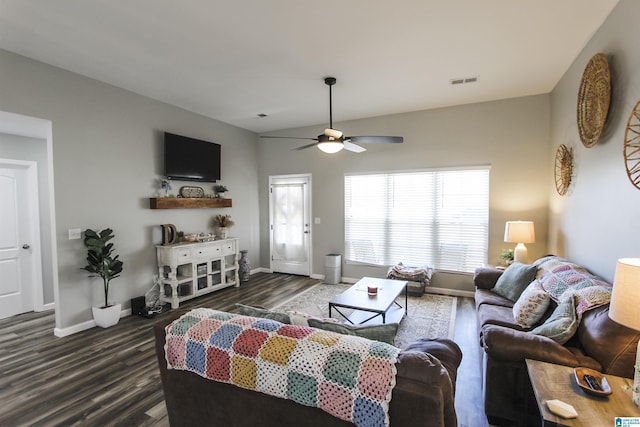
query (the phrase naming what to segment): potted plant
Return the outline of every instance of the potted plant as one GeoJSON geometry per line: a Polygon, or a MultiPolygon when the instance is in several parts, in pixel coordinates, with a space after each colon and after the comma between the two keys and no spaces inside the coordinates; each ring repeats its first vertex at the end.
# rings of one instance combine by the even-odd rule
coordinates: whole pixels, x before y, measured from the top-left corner
{"type": "Polygon", "coordinates": [[[99,277],[103,279],[104,301],[104,306],[100,307],[92,307],[93,316],[96,325],[105,328],[117,324],[119,320],[121,309],[121,304],[115,304],[109,305],[108,298],[110,281],[120,276],[123,269],[123,262],[118,259],[120,255],[114,255],[114,250],[113,243],[108,242],[114,237],[112,229],[106,228],[98,233],[94,230],[88,229],[85,231],[84,244],[88,251],[86,260],[87,264],[83,269],[91,273],[89,277],[99,277]]]}
{"type": "Polygon", "coordinates": [[[514,260],[514,250],[512,249],[503,249],[500,257],[505,263],[508,266],[512,264],[514,260]]]}
{"type": "Polygon", "coordinates": [[[218,198],[224,198],[225,193],[228,191],[227,187],[224,185],[220,184],[216,184],[215,186],[214,184],[214,189],[215,197],[218,198]]]}
{"type": "Polygon", "coordinates": [[[227,237],[228,228],[234,225],[234,221],[232,220],[230,215],[225,215],[219,214],[213,217],[213,223],[214,227],[218,227],[219,231],[219,237],[223,239],[227,237]]]}

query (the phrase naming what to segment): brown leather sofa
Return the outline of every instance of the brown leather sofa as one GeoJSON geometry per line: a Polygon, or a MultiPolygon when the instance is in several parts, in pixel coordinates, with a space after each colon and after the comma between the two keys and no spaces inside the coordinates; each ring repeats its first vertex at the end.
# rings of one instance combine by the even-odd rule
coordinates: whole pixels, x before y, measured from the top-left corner
{"type": "MultiPolygon", "coordinates": [[[[490,423],[494,425],[511,425],[515,422],[520,425],[541,425],[535,419],[537,411],[525,363],[526,358],[574,367],[588,367],[603,373],[633,378],[637,342],[640,338],[640,333],[615,323],[608,316],[608,304],[585,312],[574,336],[564,346],[547,337],[530,333],[515,322],[512,309],[514,302],[491,291],[503,271],[489,268],[477,269],[474,278],[480,344],[484,351],[484,389],[485,411],[490,423]]],[[[557,305],[552,303],[545,314],[547,318],[557,305]]]]}
{"type": "MultiPolygon", "coordinates": [[[[172,427],[181,426],[208,425],[235,427],[240,426],[303,426],[313,427],[348,426],[352,424],[334,417],[318,408],[304,406],[292,401],[275,397],[227,384],[209,380],[188,371],[168,370],[165,357],[165,326],[182,314],[178,312],[154,324],[155,344],[169,421],[172,427]]],[[[462,355],[459,347],[450,339],[418,340],[402,351],[398,357],[396,381],[389,410],[390,424],[395,427],[427,427],[457,427],[457,420],[454,405],[456,374],[462,355]]]]}

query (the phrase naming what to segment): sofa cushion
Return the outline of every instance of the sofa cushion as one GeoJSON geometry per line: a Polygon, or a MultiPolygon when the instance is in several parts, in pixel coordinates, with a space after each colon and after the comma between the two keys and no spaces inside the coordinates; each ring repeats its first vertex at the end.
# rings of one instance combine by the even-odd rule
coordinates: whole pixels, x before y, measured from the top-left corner
{"type": "Polygon", "coordinates": [[[291,310],[286,312],[290,319],[291,324],[295,325],[304,326],[309,326],[308,321],[310,319],[317,319],[328,322],[338,323],[341,322],[337,319],[323,317],[319,318],[315,316],[310,315],[310,314],[298,311],[291,310]]]}
{"type": "Polygon", "coordinates": [[[499,306],[486,304],[484,304],[479,307],[477,312],[478,316],[479,327],[481,328],[486,325],[498,325],[522,331],[525,329],[517,324],[514,319],[512,307],[499,306]]]}
{"type": "Polygon", "coordinates": [[[236,306],[239,314],[246,316],[264,318],[277,321],[281,323],[288,324],[292,323],[291,322],[288,314],[268,310],[263,308],[249,306],[243,304],[237,303],[236,306]]]}
{"type": "Polygon", "coordinates": [[[515,262],[511,265],[510,265],[498,279],[493,290],[496,293],[515,302],[527,286],[535,279],[537,268],[535,265],[526,264],[515,262]]]}
{"type": "Polygon", "coordinates": [[[497,294],[490,290],[478,288],[475,292],[474,299],[475,297],[476,308],[479,308],[482,304],[488,305],[492,305],[506,307],[510,308],[513,307],[514,302],[502,296],[497,294]]]}
{"type": "Polygon", "coordinates": [[[640,333],[617,323],[609,318],[609,306],[606,305],[587,312],[584,315],[578,329],[577,335],[586,354],[600,361],[603,373],[615,375],[629,378],[633,378],[637,344],[640,339],[640,333]]]}
{"type": "Polygon", "coordinates": [[[353,335],[394,345],[394,340],[398,330],[399,324],[397,323],[393,323],[374,325],[348,325],[339,323],[329,322],[314,318],[308,320],[309,327],[312,327],[346,335],[353,335]]]}
{"type": "Polygon", "coordinates": [[[561,344],[566,343],[575,333],[579,325],[575,308],[576,297],[572,295],[560,302],[549,318],[541,325],[532,330],[531,333],[548,337],[561,344]]]}
{"type": "Polygon", "coordinates": [[[525,328],[531,328],[542,319],[548,308],[550,303],[550,296],[542,287],[539,281],[535,280],[526,288],[513,306],[513,315],[516,323],[525,328]]]}

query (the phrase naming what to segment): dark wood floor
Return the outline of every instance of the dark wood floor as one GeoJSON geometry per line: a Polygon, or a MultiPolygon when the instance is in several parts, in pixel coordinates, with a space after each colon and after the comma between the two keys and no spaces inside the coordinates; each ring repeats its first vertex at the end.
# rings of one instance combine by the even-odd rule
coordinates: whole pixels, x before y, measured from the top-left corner
{"type": "MultiPolygon", "coordinates": [[[[118,325],[107,329],[95,328],[63,338],[53,336],[54,321],[53,312],[41,313],[28,313],[0,321],[0,425],[5,426],[168,426],[162,391],[153,346],[152,323],[167,314],[159,314],[154,320],[131,316],[121,319],[118,325]]],[[[471,298],[459,298],[454,339],[463,350],[463,361],[458,373],[456,405],[460,427],[482,427],[487,425],[482,403],[480,350],[478,345],[474,304],[471,298]]],[[[270,307],[321,281],[302,277],[276,274],[257,273],[239,288],[228,288],[183,304],[184,308],[204,306],[227,311],[234,310],[236,302],[270,307]]]]}

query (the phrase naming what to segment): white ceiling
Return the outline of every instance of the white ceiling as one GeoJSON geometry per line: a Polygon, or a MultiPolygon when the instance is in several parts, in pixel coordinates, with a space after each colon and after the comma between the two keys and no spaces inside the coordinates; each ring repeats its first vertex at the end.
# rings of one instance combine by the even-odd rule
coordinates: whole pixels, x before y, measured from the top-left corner
{"type": "Polygon", "coordinates": [[[619,0],[323,0],[0,0],[0,48],[90,77],[252,131],[261,132],[328,123],[328,90],[322,79],[330,75],[339,79],[333,89],[333,119],[339,121],[550,92],[619,0]],[[477,76],[477,83],[452,86],[449,79],[477,76]],[[269,115],[258,119],[258,113],[269,115]]]}

